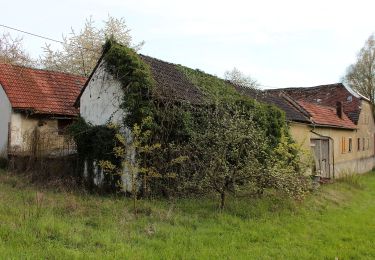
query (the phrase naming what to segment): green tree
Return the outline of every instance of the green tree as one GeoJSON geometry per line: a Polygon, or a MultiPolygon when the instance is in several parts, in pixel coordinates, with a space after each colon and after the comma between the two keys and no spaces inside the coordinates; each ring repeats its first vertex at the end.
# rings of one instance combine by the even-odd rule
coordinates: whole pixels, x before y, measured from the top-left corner
{"type": "Polygon", "coordinates": [[[194,135],[192,141],[193,149],[198,156],[197,160],[192,163],[198,164],[198,169],[196,179],[196,185],[206,192],[217,192],[220,196],[220,207],[222,210],[225,206],[227,193],[233,193],[253,182],[264,172],[266,165],[264,164],[268,145],[267,140],[261,131],[255,125],[252,119],[246,113],[242,113],[241,107],[225,104],[218,104],[212,111],[206,110],[202,111],[200,121],[206,126],[198,128],[202,129],[194,135]]]}

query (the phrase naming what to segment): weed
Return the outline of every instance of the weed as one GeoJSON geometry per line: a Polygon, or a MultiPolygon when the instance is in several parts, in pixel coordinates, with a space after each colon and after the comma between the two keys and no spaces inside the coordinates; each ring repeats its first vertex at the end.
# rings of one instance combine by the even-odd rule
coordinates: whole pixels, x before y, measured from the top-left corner
{"type": "Polygon", "coordinates": [[[340,174],[340,178],[337,179],[338,183],[339,182],[345,183],[353,187],[358,189],[362,189],[363,187],[363,185],[361,175],[350,171],[345,171],[340,174]]]}

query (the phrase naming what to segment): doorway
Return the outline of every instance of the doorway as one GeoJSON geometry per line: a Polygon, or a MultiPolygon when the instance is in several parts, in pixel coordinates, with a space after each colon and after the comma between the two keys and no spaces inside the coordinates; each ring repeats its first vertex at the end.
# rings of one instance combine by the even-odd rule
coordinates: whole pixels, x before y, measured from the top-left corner
{"type": "Polygon", "coordinates": [[[329,144],[329,140],[327,139],[311,139],[311,149],[312,147],[315,163],[316,174],[319,175],[324,178],[330,178],[330,158],[329,153],[330,149],[329,144]]]}

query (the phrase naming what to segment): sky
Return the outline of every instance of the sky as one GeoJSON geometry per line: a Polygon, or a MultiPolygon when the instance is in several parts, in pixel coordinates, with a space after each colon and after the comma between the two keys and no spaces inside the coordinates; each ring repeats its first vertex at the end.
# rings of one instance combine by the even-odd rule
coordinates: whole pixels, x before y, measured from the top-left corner
{"type": "MultiPolygon", "coordinates": [[[[83,26],[86,18],[92,17],[96,22],[96,26],[101,27],[108,15],[125,19],[135,43],[145,41],[140,53],[170,62],[180,64],[222,77],[226,71],[235,67],[258,81],[263,88],[296,87],[303,87],[340,82],[348,66],[355,62],[357,54],[368,37],[375,32],[375,0],[338,1],[334,0],[312,0],[308,1],[284,0],[243,1],[237,0],[216,1],[192,0],[187,1],[165,0],[152,1],[144,0],[72,0],[56,1],[48,0],[16,1],[0,0],[0,24],[9,26],[55,39],[61,40],[62,35],[68,35],[71,29],[80,30],[83,26]]],[[[42,54],[42,47],[47,41],[1,28],[0,33],[9,32],[13,37],[23,36],[25,48],[34,58],[42,54]]]]}

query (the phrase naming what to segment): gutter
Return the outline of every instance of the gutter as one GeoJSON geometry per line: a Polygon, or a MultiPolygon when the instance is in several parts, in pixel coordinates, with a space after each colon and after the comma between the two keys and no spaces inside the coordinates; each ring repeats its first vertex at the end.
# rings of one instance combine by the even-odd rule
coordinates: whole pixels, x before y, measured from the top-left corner
{"type": "Polygon", "coordinates": [[[313,129],[309,131],[321,137],[327,138],[331,140],[332,142],[332,156],[333,172],[333,180],[335,177],[335,163],[334,148],[334,140],[333,138],[329,136],[325,136],[318,133],[313,130],[315,129],[315,125],[313,125],[314,129],[313,129]]]}

